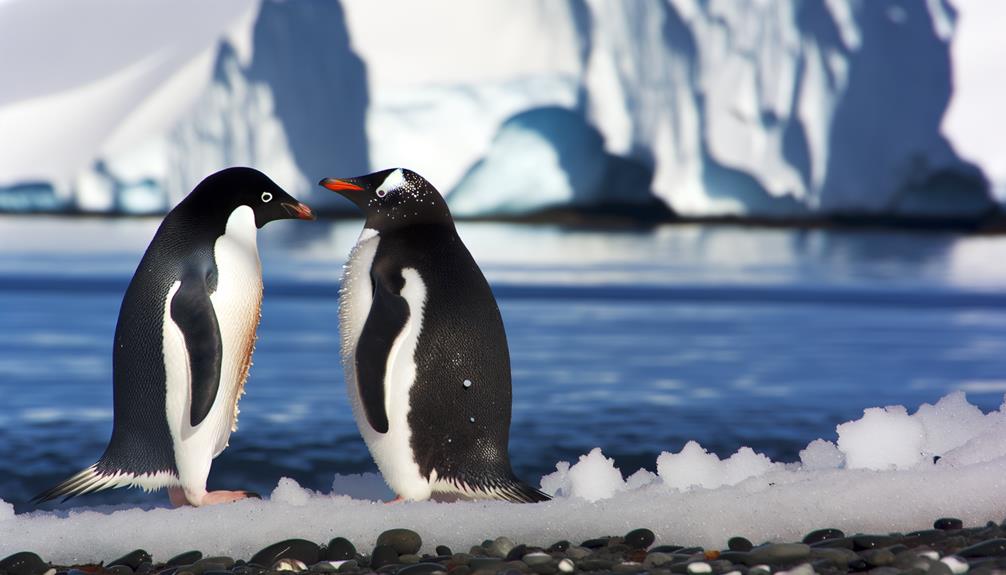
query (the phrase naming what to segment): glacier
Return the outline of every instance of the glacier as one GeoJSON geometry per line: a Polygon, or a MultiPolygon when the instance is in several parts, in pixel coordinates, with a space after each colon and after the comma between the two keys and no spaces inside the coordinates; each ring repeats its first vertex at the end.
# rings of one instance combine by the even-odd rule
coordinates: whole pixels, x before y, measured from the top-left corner
{"type": "Polygon", "coordinates": [[[54,0],[0,1],[0,50],[24,56],[0,63],[0,74],[19,80],[0,88],[0,210],[162,213],[208,173],[229,165],[255,165],[296,195],[326,210],[351,210],[346,202],[313,186],[320,177],[356,175],[386,167],[407,166],[426,176],[445,194],[458,216],[520,215],[544,209],[661,205],[683,216],[811,217],[822,214],[955,218],[979,218],[999,210],[1006,197],[1006,146],[991,128],[1004,113],[994,97],[999,75],[990,73],[1006,45],[991,23],[1002,10],[976,0],[829,0],[783,3],[742,0],[491,0],[470,6],[450,2],[278,0],[225,0],[208,9],[194,1],[156,1],[142,14],[123,0],[67,6],[54,0]]]}

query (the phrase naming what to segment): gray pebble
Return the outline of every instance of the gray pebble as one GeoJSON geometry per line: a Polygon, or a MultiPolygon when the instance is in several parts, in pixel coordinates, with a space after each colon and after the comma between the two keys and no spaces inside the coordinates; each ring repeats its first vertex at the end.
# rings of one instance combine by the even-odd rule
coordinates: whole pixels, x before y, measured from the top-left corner
{"type": "Polygon", "coordinates": [[[624,543],[633,549],[647,549],[655,542],[655,535],[650,529],[640,528],[631,531],[624,536],[624,543]]]}
{"type": "Polygon", "coordinates": [[[320,558],[320,548],[316,543],[302,539],[288,539],[265,547],[254,555],[249,562],[265,567],[271,566],[281,559],[296,559],[307,565],[316,564],[320,558]]]}
{"type": "Polygon", "coordinates": [[[234,559],[224,556],[216,556],[203,558],[193,563],[190,570],[196,575],[202,575],[208,571],[228,571],[235,563],[234,559]]]}
{"type": "Polygon", "coordinates": [[[126,565],[119,564],[107,567],[106,570],[109,574],[114,575],[133,575],[134,571],[130,567],[126,565]]]}
{"type": "Polygon", "coordinates": [[[826,528],[813,531],[809,533],[803,538],[802,542],[806,544],[812,544],[831,539],[845,538],[845,534],[840,530],[832,528],[826,528]]]}
{"type": "Polygon", "coordinates": [[[895,539],[891,536],[879,535],[857,535],[852,537],[854,547],[852,548],[858,551],[860,550],[887,547],[896,543],[895,539]]]}
{"type": "Polygon", "coordinates": [[[952,530],[958,530],[963,528],[963,520],[956,518],[949,518],[946,517],[935,520],[934,524],[934,529],[947,531],[952,530]]]}
{"type": "Polygon", "coordinates": [[[379,535],[376,543],[378,546],[387,545],[393,547],[399,555],[418,553],[422,545],[422,540],[419,534],[409,529],[398,528],[385,531],[379,535]]]}
{"type": "Polygon", "coordinates": [[[438,563],[420,562],[402,568],[401,570],[397,571],[397,575],[431,575],[436,572],[447,570],[444,566],[438,563]]]}
{"type": "Polygon", "coordinates": [[[592,550],[581,546],[577,546],[573,547],[570,547],[565,553],[566,556],[574,560],[582,559],[591,555],[593,552],[592,550]]]}
{"type": "Polygon", "coordinates": [[[451,557],[451,561],[458,564],[463,565],[467,565],[471,562],[472,556],[466,553],[456,553],[451,557]]]}
{"type": "Polygon", "coordinates": [[[754,548],[751,541],[743,537],[732,537],[727,544],[729,550],[734,551],[747,552],[754,548]]]}
{"type": "Polygon", "coordinates": [[[645,570],[641,563],[631,562],[621,562],[613,565],[611,569],[616,573],[639,573],[645,570]]]}
{"type": "Polygon", "coordinates": [[[485,547],[487,554],[493,557],[505,558],[515,546],[515,544],[509,537],[502,536],[498,537],[485,547]]]}
{"type": "Polygon", "coordinates": [[[503,560],[499,558],[491,557],[473,557],[468,564],[468,565],[474,572],[484,568],[488,568],[493,569],[502,564],[503,560]]]}
{"type": "Polygon", "coordinates": [[[30,552],[20,552],[11,555],[0,561],[0,572],[4,571],[10,575],[44,575],[50,568],[49,564],[43,561],[37,554],[30,552]]]}
{"type": "Polygon", "coordinates": [[[793,562],[805,559],[810,556],[810,549],[809,545],[798,543],[780,543],[764,545],[755,548],[749,553],[748,564],[753,565],[767,563],[793,562]]]}
{"type": "Polygon", "coordinates": [[[850,563],[860,558],[860,556],[850,549],[840,548],[821,548],[811,547],[810,559],[822,559],[826,560],[836,567],[843,569],[847,568],[850,563]]]}
{"type": "Polygon", "coordinates": [[[558,562],[557,567],[560,572],[565,573],[570,573],[574,571],[576,567],[574,562],[568,558],[563,558],[558,562]]]}
{"type": "Polygon", "coordinates": [[[203,557],[203,553],[197,550],[193,550],[176,555],[167,561],[166,565],[171,566],[191,565],[203,557]]]}
{"type": "Polygon", "coordinates": [[[947,564],[937,561],[931,565],[929,569],[926,573],[929,575],[953,575],[952,569],[947,564]]]}
{"type": "Polygon", "coordinates": [[[141,563],[147,562],[151,562],[152,558],[149,553],[142,549],[137,549],[125,555],[108,563],[107,567],[110,567],[122,565],[129,567],[131,572],[138,568],[141,563]]]}
{"type": "Polygon", "coordinates": [[[338,569],[340,573],[344,573],[351,572],[359,570],[359,563],[355,560],[347,560],[341,564],[338,569]]]}
{"type": "Polygon", "coordinates": [[[659,567],[671,563],[673,559],[673,556],[669,554],[657,552],[648,553],[642,565],[648,569],[655,567],[659,567]]]}
{"type": "Polygon", "coordinates": [[[522,561],[529,566],[533,566],[539,564],[550,563],[552,559],[551,555],[543,552],[534,552],[526,554],[522,557],[522,561]]]}
{"type": "Polygon", "coordinates": [[[895,555],[889,548],[882,548],[880,549],[875,549],[865,550],[859,553],[860,557],[871,567],[882,567],[892,565],[895,560],[895,555]]]}
{"type": "Polygon", "coordinates": [[[539,575],[552,575],[558,572],[557,562],[553,561],[550,561],[546,563],[541,563],[529,566],[531,571],[539,575]]]}
{"type": "Polygon", "coordinates": [[[956,554],[964,558],[979,557],[996,557],[1006,555],[1006,539],[992,539],[964,548],[956,554]]]}
{"type": "Polygon", "coordinates": [[[357,551],[353,543],[342,537],[337,537],[330,540],[328,545],[323,552],[323,559],[330,561],[342,561],[352,559],[356,556],[357,551]]]}
{"type": "Polygon", "coordinates": [[[400,555],[398,559],[399,562],[406,565],[410,565],[419,563],[421,561],[421,557],[416,554],[407,554],[403,555],[400,555]]]}

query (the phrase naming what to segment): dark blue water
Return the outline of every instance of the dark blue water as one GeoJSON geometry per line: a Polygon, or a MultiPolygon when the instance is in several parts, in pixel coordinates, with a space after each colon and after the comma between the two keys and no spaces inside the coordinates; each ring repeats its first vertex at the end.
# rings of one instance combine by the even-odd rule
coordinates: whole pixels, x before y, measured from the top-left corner
{"type": "MultiPolygon", "coordinates": [[[[514,409],[510,451],[517,473],[533,480],[598,445],[627,473],[653,465],[661,450],[677,451],[690,439],[725,457],[744,445],[789,462],[814,438],[835,439],[835,425],[858,417],[865,407],[901,404],[914,408],[959,388],[984,410],[999,408],[1006,390],[1006,238],[972,238],[941,234],[766,230],[725,227],[672,226],[640,231],[563,230],[556,227],[468,224],[460,232],[493,283],[508,331],[514,375],[514,409]]],[[[157,222],[0,218],[0,497],[22,508],[33,493],[92,463],[103,450],[111,429],[111,341],[122,292],[157,222]]],[[[341,264],[360,227],[360,222],[294,224],[272,224],[260,241],[267,285],[258,345],[237,432],[212,469],[210,488],[247,488],[269,493],[281,476],[293,477],[306,487],[328,492],[334,475],[375,471],[350,413],[339,363],[337,293],[341,264]]],[[[76,504],[160,500],[165,496],[128,490],[83,497],[76,504]]]]}

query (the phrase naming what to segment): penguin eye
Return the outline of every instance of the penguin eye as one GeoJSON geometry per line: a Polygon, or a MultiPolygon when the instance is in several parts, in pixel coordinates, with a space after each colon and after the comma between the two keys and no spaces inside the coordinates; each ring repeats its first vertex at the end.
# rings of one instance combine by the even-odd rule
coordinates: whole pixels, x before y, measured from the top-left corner
{"type": "Polygon", "coordinates": [[[378,189],[376,193],[377,193],[378,197],[382,198],[386,196],[387,195],[387,191],[383,189],[378,189]]]}
{"type": "Polygon", "coordinates": [[[269,202],[273,199],[273,195],[270,192],[266,191],[262,193],[261,198],[264,203],[268,203],[269,202]]]}

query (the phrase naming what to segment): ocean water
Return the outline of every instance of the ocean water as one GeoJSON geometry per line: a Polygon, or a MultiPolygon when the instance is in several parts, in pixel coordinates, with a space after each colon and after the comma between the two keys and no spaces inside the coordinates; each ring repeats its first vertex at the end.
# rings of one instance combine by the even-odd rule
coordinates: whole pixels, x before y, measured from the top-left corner
{"type": "MultiPolygon", "coordinates": [[[[598,446],[628,474],[643,466],[652,470],[661,451],[678,451],[690,439],[725,458],[743,445],[782,461],[798,461],[799,451],[815,438],[836,439],[835,425],[859,417],[866,407],[900,404],[913,408],[959,389],[986,411],[1001,406],[1006,384],[1006,237],[973,237],[944,233],[780,229],[687,225],[634,229],[574,229],[542,225],[465,223],[458,230],[495,288],[509,338],[515,387],[510,453],[516,472],[531,482],[598,446]]],[[[30,496],[94,462],[105,446],[112,426],[111,342],[122,293],[158,222],[150,219],[0,218],[0,498],[25,511],[30,496]]],[[[272,223],[259,237],[266,287],[258,344],[237,430],[228,449],[215,461],[209,484],[214,489],[251,489],[267,494],[284,475],[318,491],[330,492],[334,476],[375,471],[348,406],[339,358],[337,291],[341,266],[362,225],[361,221],[272,223]]],[[[74,499],[62,506],[164,501],[165,494],[121,490],[74,499]]]]}

